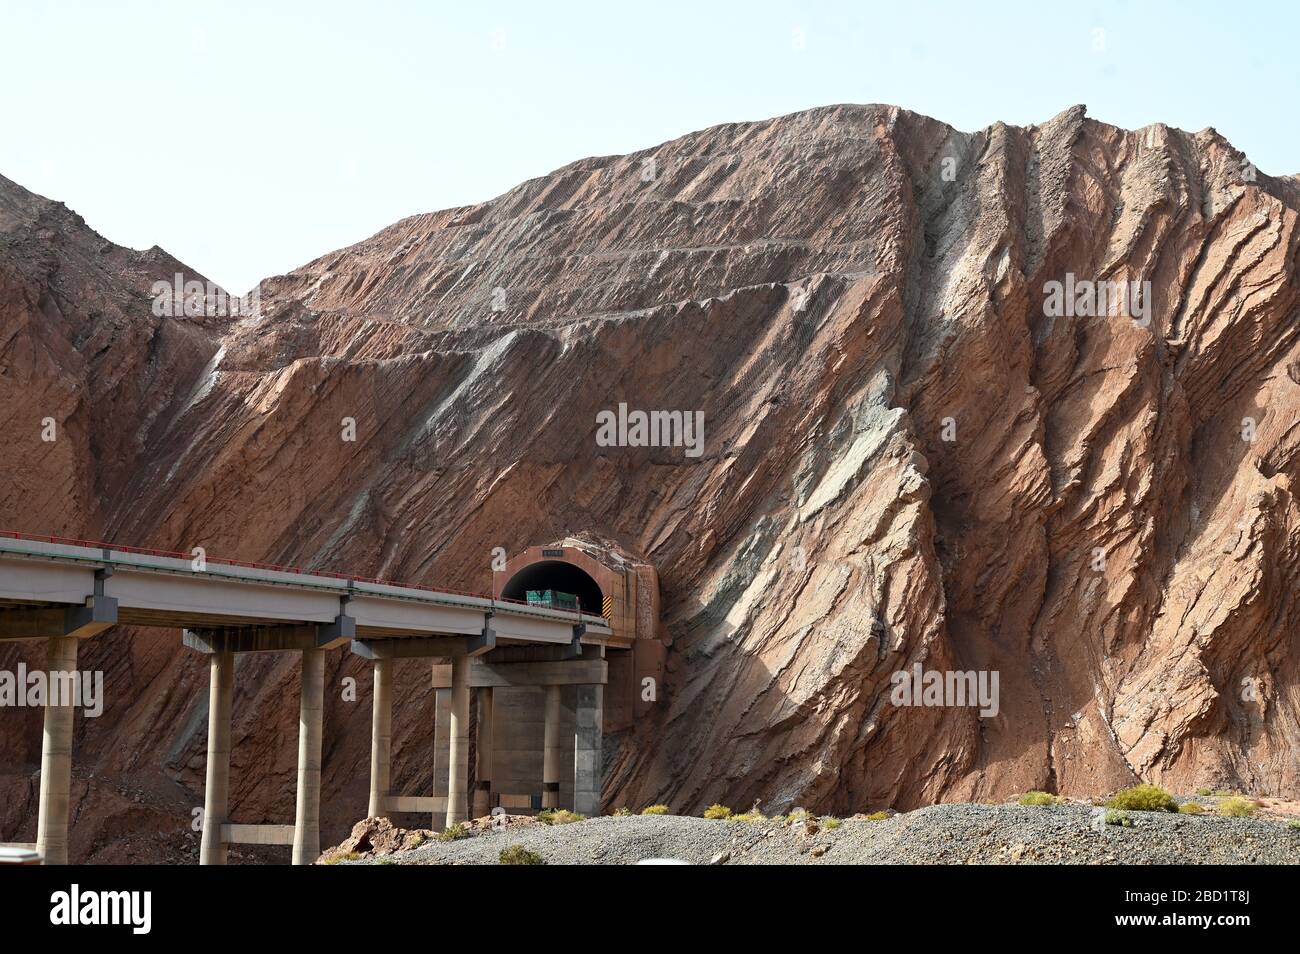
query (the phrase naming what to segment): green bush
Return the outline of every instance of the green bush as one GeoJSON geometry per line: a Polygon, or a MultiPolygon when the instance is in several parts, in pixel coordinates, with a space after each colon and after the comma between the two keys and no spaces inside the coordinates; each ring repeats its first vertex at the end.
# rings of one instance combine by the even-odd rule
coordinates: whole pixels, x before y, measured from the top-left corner
{"type": "Polygon", "coordinates": [[[362,856],[356,852],[347,852],[332,856],[322,863],[326,865],[336,865],[342,862],[359,860],[362,856]]]}
{"type": "Polygon", "coordinates": [[[1199,814],[1204,812],[1204,807],[1195,802],[1186,802],[1179,805],[1178,812],[1182,814],[1199,814]]]}
{"type": "Polygon", "coordinates": [[[585,820],[585,816],[565,809],[546,809],[539,812],[536,816],[537,820],[543,824],[550,825],[558,825],[574,823],[585,820]]]}
{"type": "Polygon", "coordinates": [[[426,840],[424,835],[420,834],[415,834],[412,838],[410,846],[412,849],[421,847],[426,840]]]}
{"type": "Polygon", "coordinates": [[[702,816],[707,819],[727,819],[731,817],[732,811],[729,807],[716,803],[707,808],[702,816]]]}
{"type": "Polygon", "coordinates": [[[641,811],[641,815],[665,815],[669,814],[669,809],[667,805],[660,804],[657,804],[646,807],[641,811]]]}
{"type": "Polygon", "coordinates": [[[729,820],[743,822],[755,822],[766,821],[767,819],[760,811],[752,810],[747,812],[729,815],[729,820]]]}
{"type": "Polygon", "coordinates": [[[1288,822],[1287,827],[1293,830],[1300,830],[1300,819],[1293,819],[1288,822]]]}
{"type": "Polygon", "coordinates": [[[879,811],[866,816],[867,821],[881,821],[888,820],[890,816],[887,811],[879,811]]]}
{"type": "Polygon", "coordinates": [[[1220,801],[1217,807],[1219,814],[1229,817],[1250,817],[1258,806],[1251,800],[1238,796],[1231,796],[1220,801]]]}
{"type": "Polygon", "coordinates": [[[1119,791],[1106,802],[1106,807],[1121,810],[1178,812],[1177,802],[1166,791],[1154,785],[1144,783],[1133,787],[1119,791]]]}
{"type": "Polygon", "coordinates": [[[1104,817],[1105,824],[1110,825],[1126,827],[1133,827],[1133,821],[1124,810],[1112,809],[1107,810],[1104,817]]]}
{"type": "Polygon", "coordinates": [[[538,854],[527,849],[523,845],[515,844],[499,851],[499,863],[503,865],[545,865],[544,859],[538,854]]]}
{"type": "Polygon", "coordinates": [[[828,830],[834,830],[842,826],[842,821],[838,818],[830,816],[824,816],[821,821],[822,827],[828,830]]]}
{"type": "Polygon", "coordinates": [[[375,859],[374,864],[379,865],[393,865],[397,863],[395,860],[388,856],[381,856],[375,859]]]}
{"type": "Polygon", "coordinates": [[[1058,797],[1042,791],[1035,790],[1024,794],[1019,798],[1018,803],[1023,806],[1049,806],[1057,804],[1060,801],[1058,797]]]}
{"type": "Polygon", "coordinates": [[[612,812],[612,817],[629,817],[633,815],[630,809],[625,806],[618,808],[612,812]]]}
{"type": "Polygon", "coordinates": [[[1210,796],[1212,790],[1206,787],[1202,787],[1197,790],[1196,794],[1201,797],[1210,796]]]}
{"type": "Polygon", "coordinates": [[[452,841],[459,840],[470,837],[472,833],[471,827],[466,823],[460,823],[447,828],[436,836],[439,841],[447,842],[452,841]]]}

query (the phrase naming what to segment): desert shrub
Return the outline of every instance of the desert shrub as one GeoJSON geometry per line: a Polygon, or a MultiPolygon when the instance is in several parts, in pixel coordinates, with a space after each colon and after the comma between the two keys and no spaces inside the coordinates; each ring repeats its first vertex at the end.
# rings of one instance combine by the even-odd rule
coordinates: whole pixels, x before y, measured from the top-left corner
{"type": "Polygon", "coordinates": [[[612,814],[613,817],[629,817],[633,814],[628,807],[624,806],[616,809],[612,814]]]}
{"type": "Polygon", "coordinates": [[[757,822],[766,821],[767,819],[760,811],[752,810],[747,812],[731,815],[728,820],[742,822],[757,822]]]}
{"type": "Polygon", "coordinates": [[[641,811],[641,815],[665,815],[669,814],[669,809],[667,805],[660,804],[657,804],[646,807],[641,811]]]}
{"type": "Polygon", "coordinates": [[[445,842],[459,840],[470,837],[472,833],[470,826],[465,823],[460,823],[449,827],[437,834],[437,840],[445,842]]]}
{"type": "Polygon", "coordinates": [[[1182,814],[1199,814],[1204,812],[1204,807],[1195,802],[1186,802],[1179,805],[1178,812],[1182,814]]]}
{"type": "Polygon", "coordinates": [[[345,861],[354,861],[359,860],[362,856],[356,852],[347,852],[334,855],[322,862],[326,865],[335,865],[345,861]]]}
{"type": "Polygon", "coordinates": [[[1023,806],[1049,806],[1057,804],[1059,799],[1055,796],[1045,792],[1036,790],[1025,793],[1019,798],[1018,803],[1023,806]]]}
{"type": "Polygon", "coordinates": [[[882,821],[887,820],[890,816],[887,811],[877,811],[879,812],[872,813],[866,816],[866,819],[870,821],[882,821]]]}
{"type": "Polygon", "coordinates": [[[536,817],[539,822],[548,825],[558,825],[574,823],[585,820],[585,816],[565,809],[547,809],[539,812],[536,817]]]}
{"type": "Polygon", "coordinates": [[[1178,812],[1177,802],[1166,791],[1154,785],[1144,783],[1133,787],[1119,791],[1105,803],[1108,808],[1131,811],[1155,811],[1178,812]]]}
{"type": "Polygon", "coordinates": [[[416,834],[412,836],[410,847],[413,849],[421,847],[426,840],[424,835],[420,834],[416,834]]]}
{"type": "Polygon", "coordinates": [[[1230,796],[1220,801],[1217,807],[1219,814],[1229,817],[1250,817],[1254,812],[1257,806],[1252,800],[1238,796],[1230,796]]]}
{"type": "Polygon", "coordinates": [[[1210,796],[1212,791],[1207,787],[1201,787],[1203,788],[1198,788],[1196,794],[1201,797],[1210,796]]]}
{"type": "Polygon", "coordinates": [[[499,863],[503,865],[541,865],[545,864],[542,856],[525,848],[523,845],[515,844],[499,851],[499,863]]]}
{"type": "Polygon", "coordinates": [[[702,816],[707,819],[726,819],[731,817],[733,811],[728,807],[715,803],[707,808],[702,816]]]}
{"type": "Polygon", "coordinates": [[[1289,829],[1300,831],[1300,819],[1292,819],[1286,824],[1289,829]]]}
{"type": "Polygon", "coordinates": [[[392,865],[397,864],[395,860],[388,856],[381,856],[375,859],[374,864],[379,865],[392,865]]]}
{"type": "Polygon", "coordinates": [[[1107,810],[1104,817],[1105,824],[1114,826],[1133,827],[1133,821],[1124,810],[1112,809],[1107,810]]]}
{"type": "Polygon", "coordinates": [[[822,827],[828,830],[834,830],[838,828],[842,825],[842,821],[838,818],[830,816],[826,816],[821,819],[822,827]]]}

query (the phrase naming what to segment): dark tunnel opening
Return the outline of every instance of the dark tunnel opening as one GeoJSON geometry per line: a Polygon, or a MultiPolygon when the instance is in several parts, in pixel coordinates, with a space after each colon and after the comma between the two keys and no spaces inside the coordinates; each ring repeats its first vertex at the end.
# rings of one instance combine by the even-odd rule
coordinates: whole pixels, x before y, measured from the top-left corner
{"type": "Polygon", "coordinates": [[[584,571],[573,565],[562,561],[542,561],[525,566],[507,582],[501,593],[503,598],[524,601],[528,590],[554,590],[577,596],[583,611],[598,616],[602,610],[602,593],[596,581],[584,571]]]}

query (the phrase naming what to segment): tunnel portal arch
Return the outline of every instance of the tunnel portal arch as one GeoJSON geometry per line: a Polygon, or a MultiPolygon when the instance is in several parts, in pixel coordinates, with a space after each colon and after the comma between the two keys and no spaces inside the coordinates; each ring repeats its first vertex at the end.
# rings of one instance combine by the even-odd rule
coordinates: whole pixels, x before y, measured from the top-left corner
{"type": "Polygon", "coordinates": [[[574,563],[559,559],[545,559],[522,566],[509,578],[500,591],[500,598],[525,601],[529,590],[543,591],[550,590],[573,595],[578,598],[581,611],[594,615],[602,615],[605,595],[600,585],[590,574],[574,563]]]}
{"type": "Polygon", "coordinates": [[[609,666],[603,701],[606,732],[629,729],[636,718],[645,715],[666,698],[664,684],[667,642],[660,616],[659,578],[655,567],[646,559],[609,540],[570,536],[556,542],[526,547],[493,571],[493,593],[494,597],[524,600],[529,589],[554,589],[579,596],[584,613],[606,617],[612,634],[602,653],[609,666]]]}

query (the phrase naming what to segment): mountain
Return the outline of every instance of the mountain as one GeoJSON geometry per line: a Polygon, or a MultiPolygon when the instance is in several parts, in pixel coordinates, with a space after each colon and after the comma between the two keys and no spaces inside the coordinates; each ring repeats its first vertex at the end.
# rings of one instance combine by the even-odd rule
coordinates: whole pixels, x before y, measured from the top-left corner
{"type": "MultiPolygon", "coordinates": [[[[205,279],[157,249],[139,254],[108,244],[67,209],[0,181],[0,527],[324,568],[476,590],[490,587],[490,555],[577,534],[613,540],[658,568],[668,655],[663,697],[633,728],[607,738],[606,804],[698,810],[714,801],[837,812],[1001,797],[1032,788],[1094,795],[1141,778],[1184,790],[1206,785],[1280,794],[1300,790],[1300,665],[1294,652],[1300,516],[1291,486],[1300,468],[1297,219],[1300,182],[1259,172],[1216,131],[1118,130],[1072,108],[1042,125],[966,132],[891,106],[832,106],[765,121],[717,126],[632,155],[581,160],[479,205],[417,216],[261,285],[252,304],[209,316],[157,314],[155,282],[205,279]],[[676,447],[607,447],[596,441],[597,414],[619,407],[704,413],[700,456],[676,447]],[[968,706],[897,705],[898,677],[921,671],[998,673],[996,714],[968,706]],[[60,438],[40,440],[49,416],[60,438]]],[[[85,647],[82,666],[104,668],[109,703],[100,720],[78,720],[74,765],[73,858],[174,857],[203,788],[206,666],[170,633],[109,632],[85,647]]],[[[298,661],[266,656],[238,663],[231,811],[243,823],[292,819],[298,661]]],[[[370,707],[333,692],[325,726],[324,844],[339,840],[366,808],[370,707]]],[[[20,839],[34,828],[39,715],[0,723],[0,838],[20,839]]],[[[410,661],[397,670],[394,785],[428,792],[432,701],[424,666],[410,661]]],[[[326,685],[369,678],[359,659],[333,653],[326,685]]],[[[38,647],[3,646],[0,667],[41,658],[38,647]]]]}

